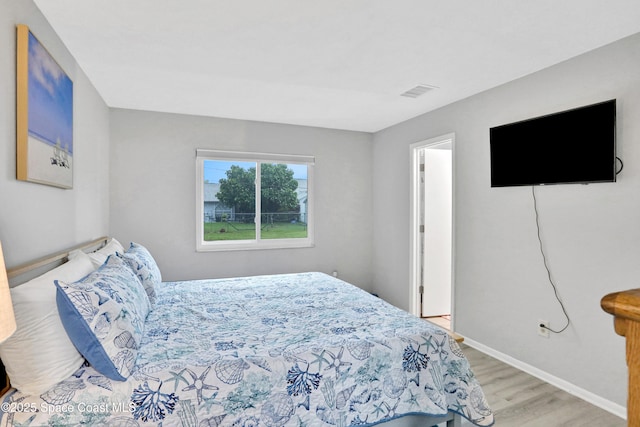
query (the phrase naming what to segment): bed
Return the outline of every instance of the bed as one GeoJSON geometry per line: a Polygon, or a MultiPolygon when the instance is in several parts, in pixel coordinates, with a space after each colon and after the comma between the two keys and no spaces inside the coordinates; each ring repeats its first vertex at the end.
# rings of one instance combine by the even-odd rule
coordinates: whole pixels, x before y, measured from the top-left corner
{"type": "Polygon", "coordinates": [[[331,276],[317,272],[189,281],[161,282],[161,274],[150,253],[142,245],[132,244],[126,249],[112,238],[105,246],[88,254],[76,250],[59,269],[72,264],[84,264],[74,279],[67,273],[46,273],[42,285],[55,294],[55,307],[60,320],[57,331],[41,333],[40,340],[50,339],[47,348],[60,346],[59,341],[70,341],[74,348],[58,362],[52,352],[34,363],[34,369],[25,367],[19,352],[25,352],[21,328],[24,297],[17,290],[39,280],[42,275],[12,290],[18,328],[16,343],[8,341],[0,345],[0,353],[14,387],[1,397],[0,426],[26,425],[179,426],[367,426],[379,424],[429,426],[442,423],[459,427],[462,417],[479,426],[493,425],[493,414],[457,342],[447,332],[417,318],[352,285],[331,276]],[[20,378],[27,370],[42,369],[41,378],[20,378]]]}

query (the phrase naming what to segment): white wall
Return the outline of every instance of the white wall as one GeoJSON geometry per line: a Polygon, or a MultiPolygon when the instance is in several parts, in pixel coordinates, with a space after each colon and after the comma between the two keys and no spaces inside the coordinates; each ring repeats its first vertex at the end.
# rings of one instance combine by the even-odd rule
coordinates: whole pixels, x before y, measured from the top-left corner
{"type": "MultiPolygon", "coordinates": [[[[567,381],[618,406],[626,404],[626,374],[624,339],[614,334],[612,318],[601,310],[599,303],[602,296],[610,292],[637,287],[640,273],[640,75],[640,34],[621,41],[387,129],[374,135],[374,213],[384,206],[409,206],[409,144],[455,131],[456,235],[455,305],[457,330],[466,337],[567,381]],[[552,327],[562,327],[563,316],[548,283],[538,247],[530,188],[490,188],[489,127],[613,98],[618,100],[618,154],[626,163],[617,183],[551,186],[538,188],[542,233],[551,269],[573,323],[565,333],[545,339],[536,335],[537,318],[549,320],[552,327]]],[[[409,275],[409,212],[391,225],[380,216],[374,216],[374,290],[398,306],[408,309],[409,275]]]]}
{"type": "Polygon", "coordinates": [[[113,235],[124,243],[133,239],[148,247],[158,262],[166,280],[262,274],[316,270],[329,273],[336,269],[342,278],[368,290],[371,284],[372,234],[371,204],[372,146],[370,134],[298,126],[116,109],[111,114],[112,157],[111,178],[111,228],[113,235]],[[315,156],[315,248],[195,253],[195,152],[197,148],[311,155],[315,156]]]}
{"type": "Polygon", "coordinates": [[[0,238],[2,242],[6,264],[10,267],[91,239],[107,234],[109,229],[109,124],[109,114],[108,109],[80,68],[31,0],[9,1],[2,0],[0,6],[0,122],[0,238]],[[67,190],[16,180],[16,130],[16,76],[15,72],[16,44],[16,32],[15,25],[26,24],[74,82],[74,189],[67,190]]]}

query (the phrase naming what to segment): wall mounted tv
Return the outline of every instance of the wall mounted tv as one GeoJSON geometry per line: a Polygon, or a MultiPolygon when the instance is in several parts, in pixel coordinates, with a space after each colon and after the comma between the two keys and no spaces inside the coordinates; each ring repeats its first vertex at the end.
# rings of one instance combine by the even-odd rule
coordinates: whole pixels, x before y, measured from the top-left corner
{"type": "Polygon", "coordinates": [[[523,186],[578,183],[616,182],[616,99],[496,127],[490,129],[491,187],[523,186]]]}

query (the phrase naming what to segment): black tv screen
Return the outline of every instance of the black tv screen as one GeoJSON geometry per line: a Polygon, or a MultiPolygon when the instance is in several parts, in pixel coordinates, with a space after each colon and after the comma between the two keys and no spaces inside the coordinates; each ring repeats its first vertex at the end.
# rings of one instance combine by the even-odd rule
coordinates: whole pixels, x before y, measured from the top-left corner
{"type": "Polygon", "coordinates": [[[491,187],[522,186],[578,183],[616,182],[616,99],[497,127],[490,128],[491,183],[491,187]]]}

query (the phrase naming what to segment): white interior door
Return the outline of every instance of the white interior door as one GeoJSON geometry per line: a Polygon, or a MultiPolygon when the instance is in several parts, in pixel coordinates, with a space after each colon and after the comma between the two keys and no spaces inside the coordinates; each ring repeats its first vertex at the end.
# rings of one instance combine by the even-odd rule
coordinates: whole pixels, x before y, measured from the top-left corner
{"type": "Polygon", "coordinates": [[[422,222],[423,226],[422,277],[423,290],[422,301],[422,317],[447,315],[451,314],[452,250],[452,152],[449,144],[424,148],[424,169],[421,199],[422,222]]]}

